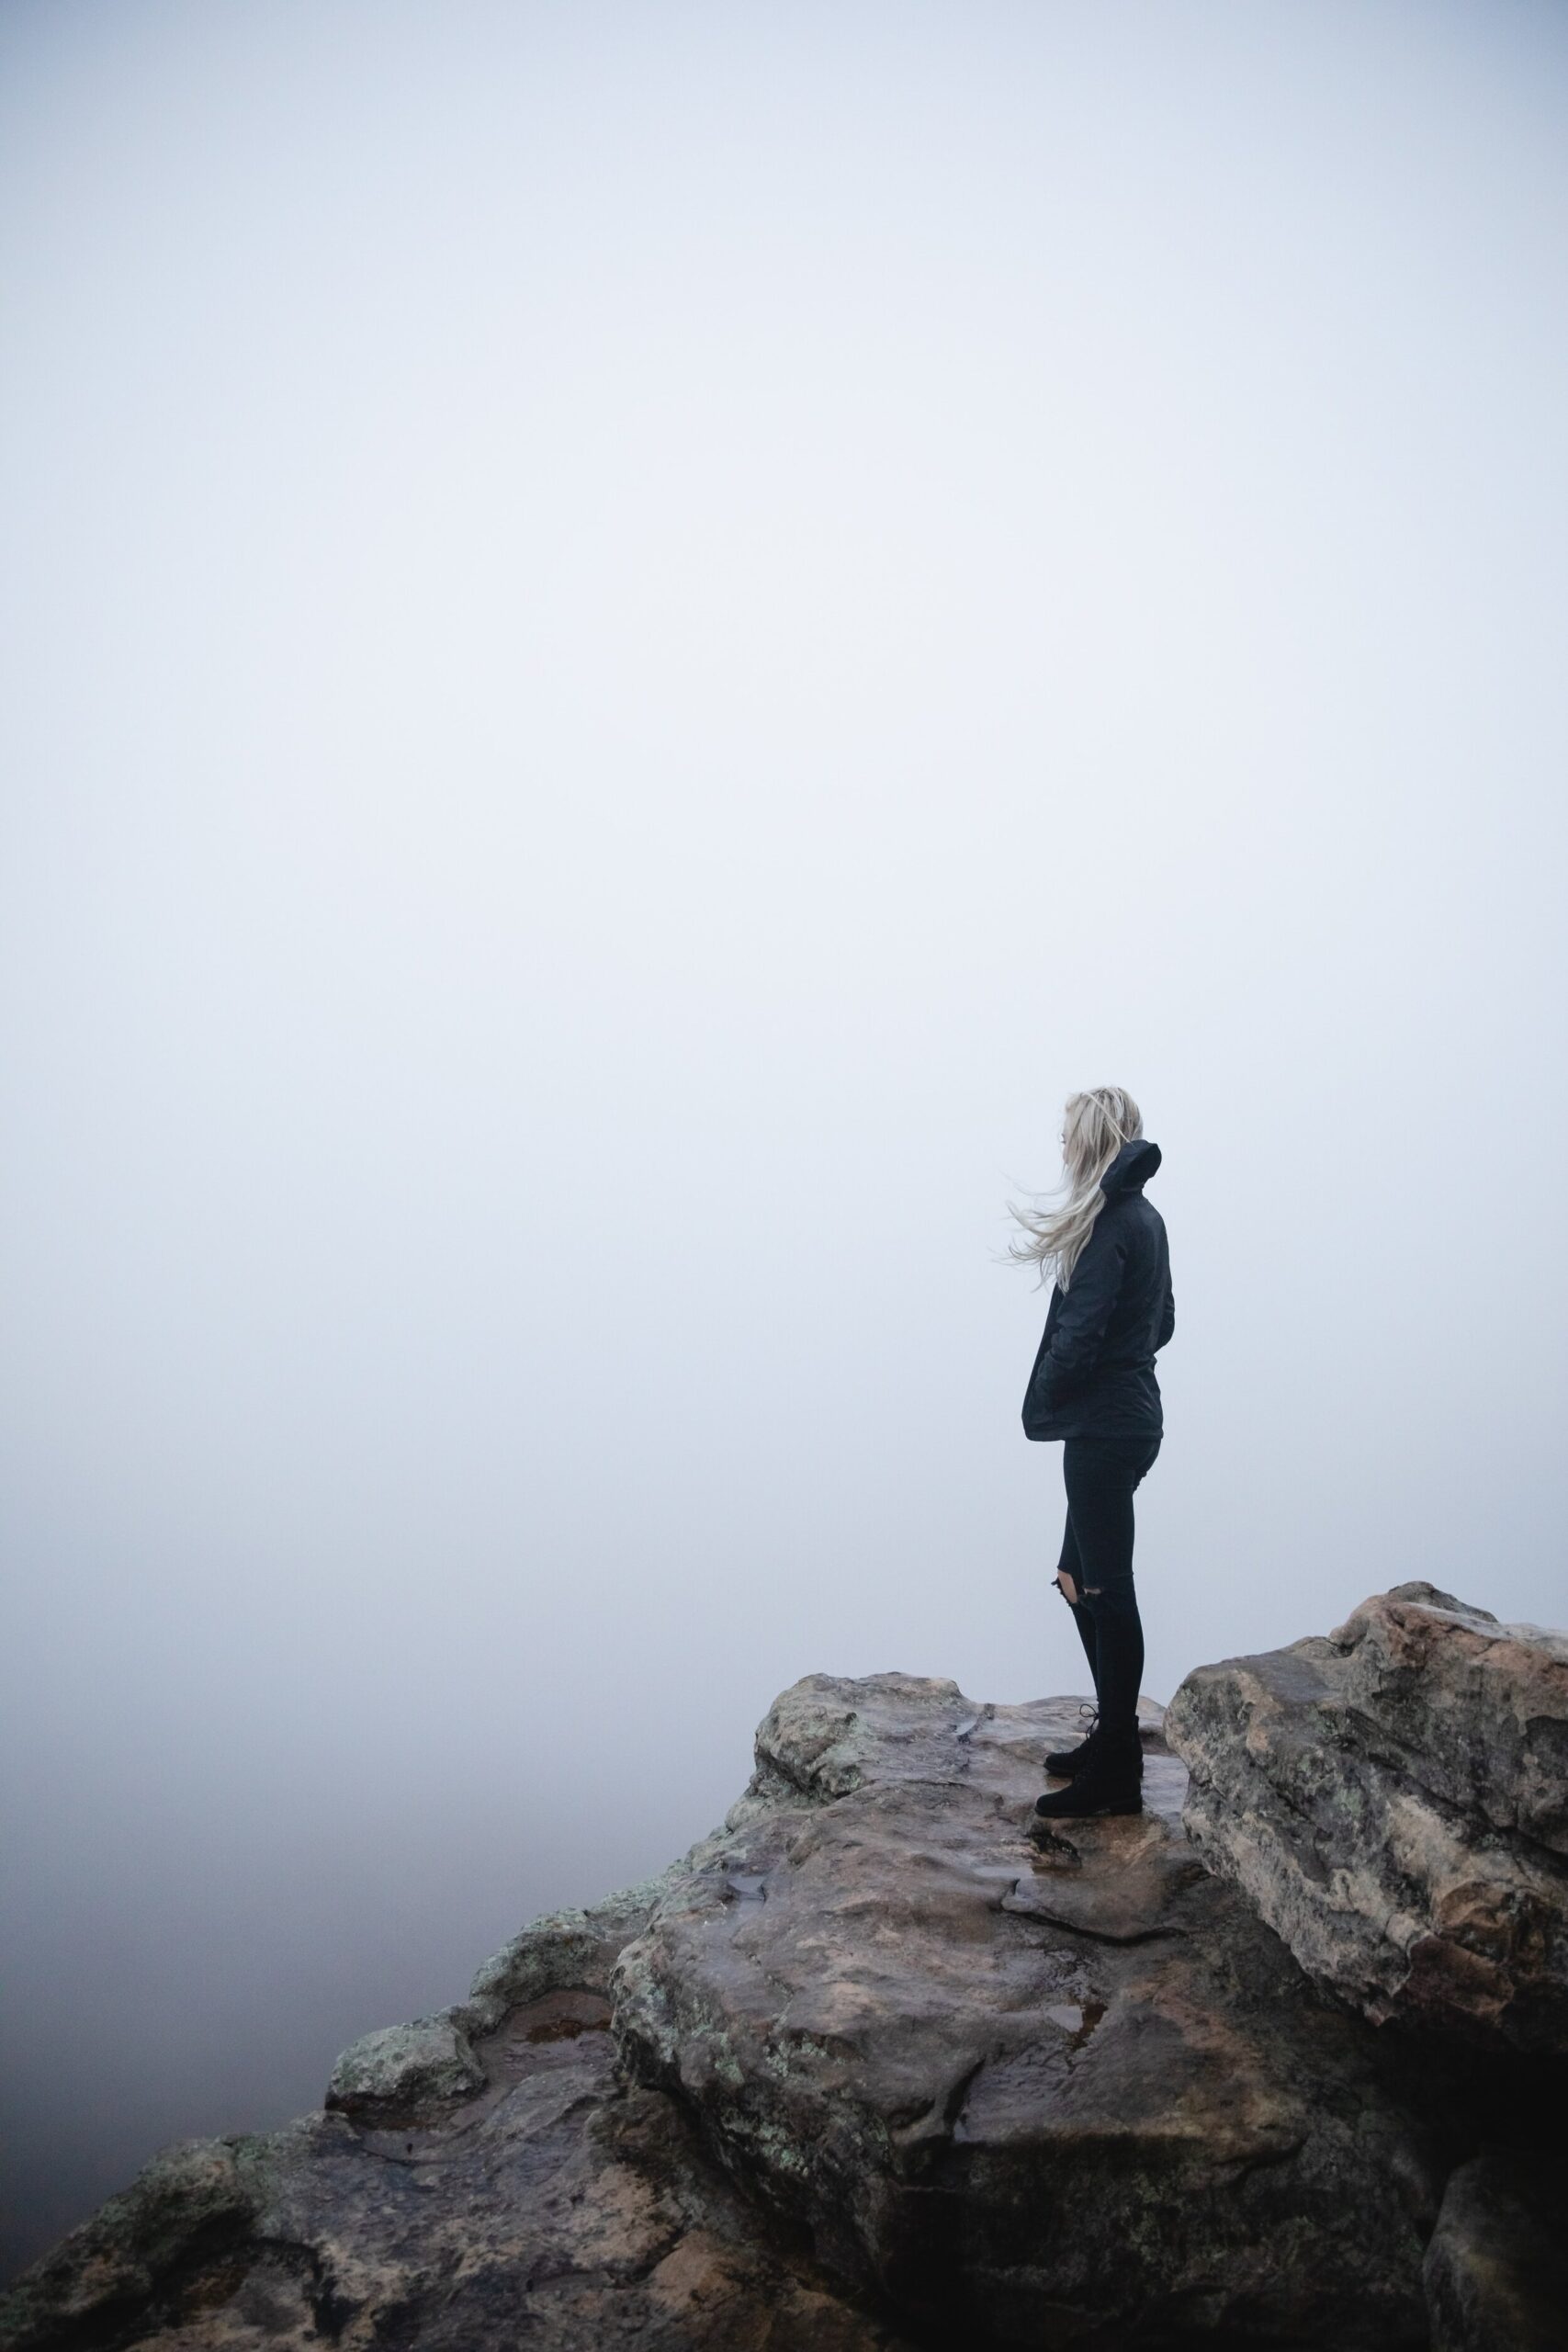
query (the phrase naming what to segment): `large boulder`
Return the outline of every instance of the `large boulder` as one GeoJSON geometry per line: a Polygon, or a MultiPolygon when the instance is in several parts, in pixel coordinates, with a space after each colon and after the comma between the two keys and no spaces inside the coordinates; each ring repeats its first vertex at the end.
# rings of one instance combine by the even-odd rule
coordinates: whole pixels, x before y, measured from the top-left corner
{"type": "Polygon", "coordinates": [[[1332,2343],[1342,2352],[1426,2343],[1420,2263],[1442,2188],[1434,2134],[1398,2049],[1317,1994],[1244,1898],[1201,1869],[1179,1828],[1185,1772],[1151,1741],[1144,1815],[1073,1824],[1044,1851],[1026,1837],[1043,1750],[1073,1736],[1075,1702],[976,1708],[953,1683],[889,1673],[852,1682],[812,1676],[782,1696],[761,1727],[750,1797],[622,1953],[612,1980],[615,2032],[634,2075],[678,2096],[751,2195],[809,2229],[817,2251],[838,2274],[870,2286],[936,2343],[1090,2346],[1332,2343]]]}
{"type": "Polygon", "coordinates": [[[1370,1599],[1335,1634],[1195,1670],[1180,1687],[1167,1714],[1167,1736],[1191,1773],[1184,1821],[1196,1849],[1212,1869],[1241,1888],[1309,1973],[1379,2023],[1397,2019],[1539,2054],[1568,2050],[1568,1635],[1498,1620],[1421,1582],[1370,1599]]]}

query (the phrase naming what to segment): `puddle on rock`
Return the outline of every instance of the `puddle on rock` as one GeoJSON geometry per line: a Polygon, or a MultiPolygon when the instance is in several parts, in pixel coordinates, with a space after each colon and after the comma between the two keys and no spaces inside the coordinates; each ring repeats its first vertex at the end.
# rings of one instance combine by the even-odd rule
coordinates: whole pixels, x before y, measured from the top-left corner
{"type": "Polygon", "coordinates": [[[522,2038],[531,2044],[570,2039],[585,2032],[608,2030],[612,2014],[609,2001],[596,1995],[577,1989],[547,1995],[528,2007],[529,2022],[522,2028],[522,2038]]]}
{"type": "Polygon", "coordinates": [[[1045,2017],[1069,2035],[1075,2048],[1082,2047],[1106,2014],[1106,2004],[1090,1999],[1083,2004],[1063,2003],[1048,2006],[1044,2010],[1045,2017]]]}

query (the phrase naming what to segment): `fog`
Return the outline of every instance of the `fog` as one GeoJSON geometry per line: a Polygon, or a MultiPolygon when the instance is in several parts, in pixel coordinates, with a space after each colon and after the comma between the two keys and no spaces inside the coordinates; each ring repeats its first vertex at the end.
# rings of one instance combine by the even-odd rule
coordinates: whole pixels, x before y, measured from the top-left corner
{"type": "Polygon", "coordinates": [[[12,2259],[31,2256],[175,2137],[268,2126],[318,2104],[333,2054],[359,2032],[441,2006],[525,1918],[660,1868],[723,1815],[771,1698],[804,1672],[940,1674],[997,1702],[1082,1688],[1082,1656],[1050,1580],[1062,1530],[1061,1447],[1025,1442],[1018,1416],[1048,1295],[1005,1262],[1009,1200],[1053,1184],[1066,1094],[1128,1085],[1158,1144],[1177,1304],[1161,1457],[1137,1496],[1148,1692],[1164,1700],[1193,1664],[1327,1630],[1369,1591],[1423,1576],[1506,1617],[1564,1623],[1563,827],[1568,24],[1555,6],[793,0],[790,6],[9,0],[0,14],[5,626],[6,1972],[12,2259]]]}

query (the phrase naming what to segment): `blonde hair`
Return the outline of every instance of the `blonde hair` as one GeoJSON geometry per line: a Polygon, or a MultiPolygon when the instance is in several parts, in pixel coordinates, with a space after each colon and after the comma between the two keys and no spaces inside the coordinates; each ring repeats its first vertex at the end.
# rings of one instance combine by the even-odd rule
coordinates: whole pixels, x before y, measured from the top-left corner
{"type": "Polygon", "coordinates": [[[1142,1113],[1130,1094],[1120,1087],[1101,1087],[1071,1095],[1066,1103],[1062,1138],[1066,1200],[1055,1209],[1023,1208],[1010,1200],[1007,1206],[1029,1238],[1010,1242],[1006,1255],[1012,1262],[1037,1264],[1042,1283],[1050,1273],[1066,1292],[1075,1267],[1105,1201],[1100,1182],[1123,1144],[1143,1135],[1142,1113]]]}

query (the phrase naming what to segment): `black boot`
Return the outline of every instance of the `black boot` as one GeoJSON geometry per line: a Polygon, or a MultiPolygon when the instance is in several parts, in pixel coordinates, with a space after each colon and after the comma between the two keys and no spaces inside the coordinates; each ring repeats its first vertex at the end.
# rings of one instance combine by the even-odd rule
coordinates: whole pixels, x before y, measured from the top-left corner
{"type": "Polygon", "coordinates": [[[1086,1703],[1079,1706],[1080,1720],[1087,1719],[1088,1728],[1085,1736],[1077,1746],[1071,1748],[1046,1753],[1043,1759],[1045,1770],[1049,1776],[1071,1778],[1087,1763],[1093,1752],[1098,1734],[1099,1708],[1086,1703]]]}
{"type": "Polygon", "coordinates": [[[1141,1775],[1142,1762],[1137,1733],[1107,1736],[1098,1725],[1090,1756],[1067,1786],[1039,1797],[1034,1807],[1035,1818],[1045,1822],[1102,1815],[1129,1815],[1142,1812],[1141,1775]]]}
{"type": "MultiPolygon", "coordinates": [[[[1056,1778],[1075,1779],[1092,1760],[1099,1751],[1101,1737],[1097,1711],[1085,1706],[1080,1709],[1080,1715],[1087,1714],[1092,1719],[1088,1734],[1076,1748],[1047,1753],[1043,1760],[1047,1775],[1056,1778]]],[[[1144,1761],[1141,1739],[1136,1751],[1136,1772],[1140,1781],[1144,1774],[1144,1761]]]]}

